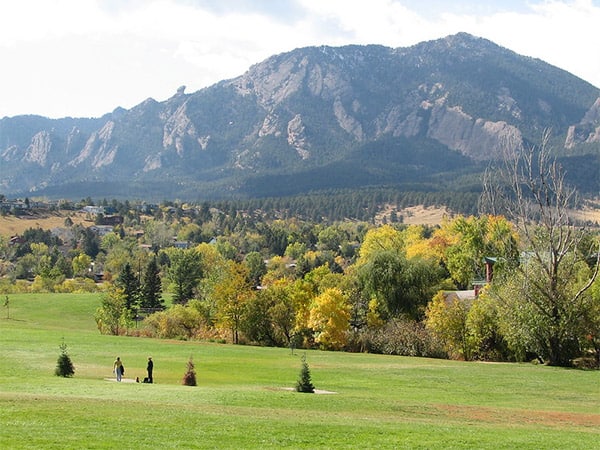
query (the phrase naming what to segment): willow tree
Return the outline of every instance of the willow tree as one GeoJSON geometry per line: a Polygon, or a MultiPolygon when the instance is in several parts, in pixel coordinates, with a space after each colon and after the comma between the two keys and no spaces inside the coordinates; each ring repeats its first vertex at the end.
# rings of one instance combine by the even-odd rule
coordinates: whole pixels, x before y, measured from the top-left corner
{"type": "Polygon", "coordinates": [[[599,271],[598,242],[590,239],[588,230],[573,220],[570,212],[577,203],[577,191],[566,183],[564,170],[551,155],[550,132],[544,132],[540,145],[524,148],[516,138],[506,142],[503,163],[487,171],[484,181],[484,192],[480,206],[487,212],[504,214],[516,227],[524,245],[519,265],[496,276],[491,293],[501,304],[508,340],[521,347],[523,351],[536,353],[551,365],[567,366],[580,354],[585,337],[592,331],[586,318],[595,305],[590,289],[599,271]],[[596,243],[586,248],[581,244],[587,241],[596,243]],[[590,255],[596,255],[591,262],[590,255]]]}

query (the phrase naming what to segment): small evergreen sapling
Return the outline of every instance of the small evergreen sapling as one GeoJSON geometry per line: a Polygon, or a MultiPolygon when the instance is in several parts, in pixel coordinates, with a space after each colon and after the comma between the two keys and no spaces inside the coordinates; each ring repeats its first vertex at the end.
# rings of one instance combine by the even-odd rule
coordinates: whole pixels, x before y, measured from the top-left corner
{"type": "Polygon", "coordinates": [[[70,377],[74,375],[75,371],[73,364],[68,354],[67,350],[67,346],[64,342],[60,345],[61,353],[58,358],[57,365],[55,371],[55,376],[70,377]]]}
{"type": "Polygon", "coordinates": [[[314,386],[311,381],[310,369],[306,361],[306,355],[302,355],[302,367],[300,373],[300,377],[296,384],[296,391],[304,393],[314,393],[314,386]]]}
{"type": "Polygon", "coordinates": [[[195,367],[193,361],[191,356],[187,364],[187,370],[183,377],[182,384],[188,386],[197,386],[195,367]]]}

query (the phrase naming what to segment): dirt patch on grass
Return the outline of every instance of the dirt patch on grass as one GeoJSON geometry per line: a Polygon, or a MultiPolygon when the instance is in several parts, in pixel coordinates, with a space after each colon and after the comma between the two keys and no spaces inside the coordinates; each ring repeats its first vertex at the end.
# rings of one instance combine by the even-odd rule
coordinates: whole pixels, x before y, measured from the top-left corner
{"type": "MultiPolygon", "coordinates": [[[[333,394],[337,394],[337,392],[325,390],[317,389],[315,389],[313,393],[323,395],[333,394]]],[[[280,388],[266,388],[269,390],[282,390],[296,392],[296,389],[291,387],[282,387],[280,388]]]]}
{"type": "Polygon", "coordinates": [[[558,428],[579,427],[600,427],[600,414],[578,413],[551,411],[528,410],[500,409],[462,405],[434,405],[441,412],[445,412],[453,418],[460,420],[493,423],[500,423],[513,425],[532,424],[558,428]]]}
{"type": "MultiPolygon", "coordinates": [[[[126,378],[122,378],[121,383],[136,383],[136,380],[134,379],[126,378]]],[[[116,382],[117,382],[116,378],[104,378],[105,381],[116,382]]]]}

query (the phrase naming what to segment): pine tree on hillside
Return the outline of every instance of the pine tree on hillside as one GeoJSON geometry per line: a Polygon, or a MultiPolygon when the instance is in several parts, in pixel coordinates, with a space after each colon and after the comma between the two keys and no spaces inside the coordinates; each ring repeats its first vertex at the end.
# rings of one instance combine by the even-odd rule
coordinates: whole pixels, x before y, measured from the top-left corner
{"type": "Polygon", "coordinates": [[[118,277],[115,284],[122,289],[125,297],[126,307],[128,310],[132,310],[136,308],[139,302],[140,294],[140,283],[139,279],[133,271],[130,264],[126,263],[118,277]]]}
{"type": "Polygon", "coordinates": [[[60,345],[61,353],[57,362],[57,366],[55,370],[55,376],[70,377],[74,375],[75,371],[73,364],[67,351],[67,346],[64,342],[60,345]]]}
{"type": "Polygon", "coordinates": [[[162,309],[164,301],[161,296],[162,288],[159,268],[155,257],[149,262],[144,275],[144,280],[141,289],[141,297],[140,306],[144,308],[155,308],[162,309]]]}
{"type": "Polygon", "coordinates": [[[300,378],[298,380],[296,384],[296,391],[304,393],[314,393],[314,385],[312,384],[310,370],[308,365],[306,361],[306,355],[302,355],[302,366],[300,374],[300,378]]]}

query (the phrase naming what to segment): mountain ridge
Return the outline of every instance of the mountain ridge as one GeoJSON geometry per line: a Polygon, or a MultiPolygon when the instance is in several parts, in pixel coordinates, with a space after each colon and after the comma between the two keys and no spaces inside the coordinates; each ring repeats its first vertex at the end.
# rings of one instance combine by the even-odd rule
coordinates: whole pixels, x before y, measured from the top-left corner
{"type": "MultiPolygon", "coordinates": [[[[121,197],[127,197],[128,185],[141,193],[162,184],[165,197],[190,198],[221,198],[231,196],[277,195],[281,192],[375,185],[405,185],[423,178],[432,183],[467,173],[477,173],[487,161],[498,158],[505,142],[536,143],[544,129],[552,129],[553,141],[561,157],[579,156],[597,165],[600,153],[600,89],[562,70],[534,58],[524,57],[484,39],[463,33],[399,49],[381,46],[307,47],[275,55],[250,67],[244,74],[188,94],[184,86],[162,103],[150,98],[128,110],[119,107],[99,118],[48,119],[34,115],[0,119],[0,190],[12,194],[45,195],[52,191],[67,197],[103,196],[96,186],[103,184],[123,185],[121,197]],[[80,186],[68,196],[70,184],[80,186]],[[298,189],[289,189],[294,179],[298,189]]],[[[599,190],[592,178],[584,190],[599,190]]]]}

